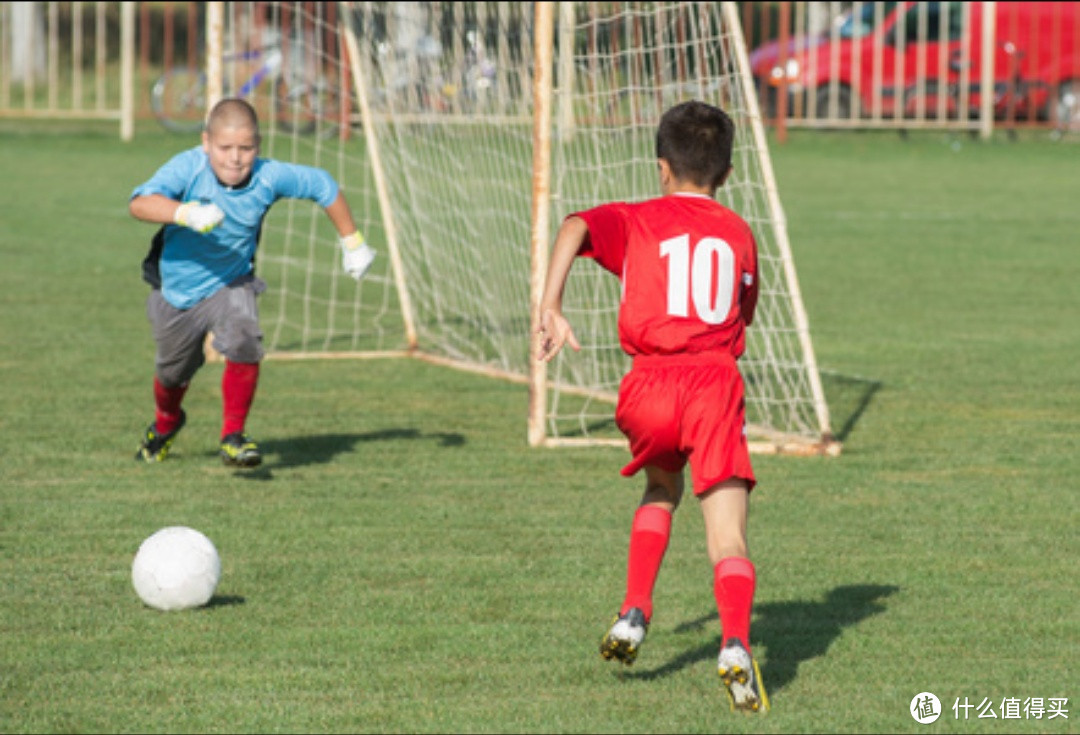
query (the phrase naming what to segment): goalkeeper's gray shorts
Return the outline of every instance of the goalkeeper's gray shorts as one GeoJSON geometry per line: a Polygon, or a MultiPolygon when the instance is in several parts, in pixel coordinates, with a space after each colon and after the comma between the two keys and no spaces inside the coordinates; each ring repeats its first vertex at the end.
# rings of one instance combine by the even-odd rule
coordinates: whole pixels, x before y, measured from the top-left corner
{"type": "Polygon", "coordinates": [[[212,347],[230,361],[245,363],[260,362],[265,355],[259,323],[256,299],[266,288],[265,282],[249,274],[240,278],[189,309],[183,310],[175,308],[164,299],[159,289],[152,290],[146,302],[146,310],[156,344],[155,369],[159,381],[166,387],[174,387],[187,383],[205,362],[204,343],[207,333],[213,333],[212,347]]]}

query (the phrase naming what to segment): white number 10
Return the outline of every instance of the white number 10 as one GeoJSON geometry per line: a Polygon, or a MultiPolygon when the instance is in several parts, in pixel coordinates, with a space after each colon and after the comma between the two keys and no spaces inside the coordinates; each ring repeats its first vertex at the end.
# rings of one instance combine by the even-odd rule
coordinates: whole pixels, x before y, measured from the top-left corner
{"type": "Polygon", "coordinates": [[[693,249],[692,261],[689,235],[685,234],[660,242],[660,256],[668,259],[668,281],[667,310],[670,315],[687,317],[691,299],[698,318],[709,324],[721,324],[726,318],[733,303],[735,284],[735,256],[727,242],[719,238],[708,237],[701,239],[693,249]],[[714,269],[714,254],[716,265],[714,269]]]}

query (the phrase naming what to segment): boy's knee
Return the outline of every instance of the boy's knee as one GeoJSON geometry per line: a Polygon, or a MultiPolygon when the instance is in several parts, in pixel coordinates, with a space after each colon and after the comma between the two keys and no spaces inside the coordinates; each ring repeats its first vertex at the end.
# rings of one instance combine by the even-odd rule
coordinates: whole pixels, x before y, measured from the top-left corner
{"type": "Polygon", "coordinates": [[[230,360],[242,363],[253,363],[260,362],[265,354],[262,342],[263,335],[256,320],[242,319],[231,323],[219,333],[215,332],[212,344],[215,350],[230,360]]]}
{"type": "Polygon", "coordinates": [[[667,504],[675,508],[680,504],[683,495],[684,485],[682,474],[669,472],[652,466],[646,466],[646,487],[642,499],[642,504],[654,504],[658,503],[667,504]]]}
{"type": "Polygon", "coordinates": [[[197,371],[205,362],[205,356],[200,353],[194,360],[167,364],[157,363],[156,368],[156,377],[162,386],[169,389],[179,387],[188,383],[197,371]]]}

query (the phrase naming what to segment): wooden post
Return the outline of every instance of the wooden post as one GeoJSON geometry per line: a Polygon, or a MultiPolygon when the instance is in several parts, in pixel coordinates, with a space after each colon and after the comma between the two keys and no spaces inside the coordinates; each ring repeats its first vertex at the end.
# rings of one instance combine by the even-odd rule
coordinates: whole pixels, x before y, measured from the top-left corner
{"type": "Polygon", "coordinates": [[[981,63],[979,129],[979,136],[982,141],[992,139],[994,127],[994,55],[996,40],[996,2],[984,2],[982,6],[981,49],[981,63]]]}
{"type": "MultiPolygon", "coordinates": [[[[223,69],[222,65],[224,26],[224,2],[207,2],[206,28],[207,50],[205,59],[207,83],[206,116],[223,95],[223,69]]],[[[222,356],[212,346],[213,334],[208,332],[204,345],[204,353],[208,362],[222,361],[222,356]]]]}
{"type": "Polygon", "coordinates": [[[223,97],[223,66],[224,8],[225,2],[207,2],[206,17],[206,66],[207,88],[206,113],[223,97]]]}
{"type": "Polygon", "coordinates": [[[552,100],[552,60],[554,2],[538,2],[535,6],[534,48],[535,52],[533,89],[534,109],[533,144],[531,266],[530,290],[531,304],[529,365],[530,377],[528,440],[531,447],[543,444],[546,433],[544,423],[546,408],[546,364],[537,359],[538,342],[536,333],[540,322],[539,309],[548,263],[550,200],[550,167],[552,100]]]}
{"type": "Polygon", "coordinates": [[[121,49],[120,90],[121,94],[120,109],[120,138],[125,142],[133,140],[134,132],[134,98],[135,40],[135,15],[136,5],[132,3],[121,3],[121,49]]]}
{"type": "Polygon", "coordinates": [[[787,69],[789,56],[788,49],[790,37],[790,5],[785,2],[780,4],[779,34],[780,52],[779,65],[781,72],[778,84],[776,88],[777,100],[775,111],[776,117],[774,121],[778,144],[784,144],[787,139],[786,119],[788,115],[788,90],[787,69]]]}

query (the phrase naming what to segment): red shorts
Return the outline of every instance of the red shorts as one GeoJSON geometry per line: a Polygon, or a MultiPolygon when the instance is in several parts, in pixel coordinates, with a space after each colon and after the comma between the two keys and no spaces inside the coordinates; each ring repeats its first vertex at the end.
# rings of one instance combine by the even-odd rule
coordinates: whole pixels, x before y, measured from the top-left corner
{"type": "Polygon", "coordinates": [[[745,403],[744,384],[733,357],[722,353],[661,356],[638,356],[620,386],[615,422],[629,440],[633,460],[622,469],[623,476],[631,476],[647,465],[654,465],[669,472],[681,472],[688,462],[691,467],[693,492],[697,495],[732,477],[744,479],[752,490],[756,482],[750,460],[745,431],[745,403]]]}

